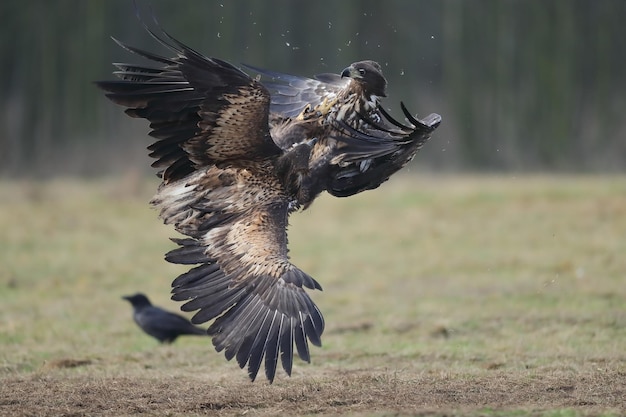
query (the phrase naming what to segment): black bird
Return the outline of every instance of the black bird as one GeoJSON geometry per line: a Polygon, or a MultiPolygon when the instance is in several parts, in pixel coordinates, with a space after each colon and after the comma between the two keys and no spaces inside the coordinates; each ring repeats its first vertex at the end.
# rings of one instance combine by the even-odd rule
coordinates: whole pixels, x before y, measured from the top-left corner
{"type": "Polygon", "coordinates": [[[133,307],[133,319],[144,332],[157,339],[161,343],[165,343],[169,344],[174,342],[178,336],[185,335],[207,335],[205,330],[195,326],[188,320],[181,316],[152,305],[149,299],[143,293],[138,293],[134,295],[121,297],[131,303],[133,307]]]}

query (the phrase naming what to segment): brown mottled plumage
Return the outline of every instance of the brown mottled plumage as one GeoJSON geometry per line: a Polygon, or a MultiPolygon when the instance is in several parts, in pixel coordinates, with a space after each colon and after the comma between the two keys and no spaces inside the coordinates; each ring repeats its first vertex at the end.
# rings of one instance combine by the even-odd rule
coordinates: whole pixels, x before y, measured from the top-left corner
{"type": "Polygon", "coordinates": [[[235,358],[242,368],[248,364],[248,374],[254,381],[264,359],[266,377],[272,382],[279,358],[286,373],[291,374],[294,349],[303,360],[310,361],[308,342],[320,346],[324,323],[322,315],[303,288],[322,289],[316,281],[289,261],[286,230],[289,214],[301,207],[307,207],[323,190],[337,196],[346,196],[377,187],[408,162],[439,124],[440,116],[431,114],[425,121],[415,119],[402,107],[410,124],[405,126],[391,118],[377,103],[385,94],[386,83],[379,65],[372,61],[355,62],[340,75],[325,74],[314,80],[254,69],[270,80],[260,82],[225,61],[203,56],[164,33],[162,37],[150,31],[153,36],[177,55],[172,59],[120,44],[125,49],[153,61],[155,65],[116,64],[119,80],[97,82],[112,101],[126,107],[127,115],[148,119],[156,142],[149,147],[155,166],[161,169],[162,183],[151,203],[160,210],[160,218],[187,237],[173,240],[180,246],[165,255],[169,262],[196,266],[173,281],[173,300],[186,301],[182,309],[197,312],[191,321],[198,323],[214,320],[208,331],[217,350],[224,351],[227,359],[235,358]]]}

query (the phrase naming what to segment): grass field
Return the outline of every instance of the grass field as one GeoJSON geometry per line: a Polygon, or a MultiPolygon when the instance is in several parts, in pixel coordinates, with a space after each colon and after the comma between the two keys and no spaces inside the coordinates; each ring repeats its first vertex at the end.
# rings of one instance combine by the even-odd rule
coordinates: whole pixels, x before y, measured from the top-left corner
{"type": "Polygon", "coordinates": [[[208,338],[183,338],[171,346],[160,346],[132,323],[130,306],[119,297],[142,290],[160,305],[174,311],[180,306],[168,299],[171,280],[186,268],[165,263],[162,255],[174,245],[166,239],[176,234],[160,222],[147,204],[157,181],[129,177],[104,181],[0,182],[0,415],[218,415],[285,415],[586,416],[626,414],[626,178],[620,177],[398,177],[378,190],[347,199],[321,198],[308,211],[291,216],[290,238],[292,261],[320,281],[325,291],[312,294],[328,322],[321,349],[313,348],[311,365],[296,361],[292,378],[280,374],[272,386],[261,379],[250,384],[244,371],[215,352],[208,338]]]}

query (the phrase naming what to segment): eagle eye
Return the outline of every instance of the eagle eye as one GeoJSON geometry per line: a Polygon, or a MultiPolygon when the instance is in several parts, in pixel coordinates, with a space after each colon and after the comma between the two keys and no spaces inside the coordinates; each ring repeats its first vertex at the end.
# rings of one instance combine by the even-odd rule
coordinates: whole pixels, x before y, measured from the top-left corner
{"type": "Polygon", "coordinates": [[[365,69],[361,68],[359,68],[358,71],[360,75],[365,75],[366,72],[365,69]]]}

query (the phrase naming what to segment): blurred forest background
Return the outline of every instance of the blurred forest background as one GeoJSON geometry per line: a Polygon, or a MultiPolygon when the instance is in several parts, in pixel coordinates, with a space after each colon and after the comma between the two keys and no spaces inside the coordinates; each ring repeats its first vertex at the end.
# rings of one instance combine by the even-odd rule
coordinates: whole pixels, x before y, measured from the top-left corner
{"type": "MultiPolygon", "coordinates": [[[[417,166],[440,171],[544,171],[623,172],[626,166],[626,0],[472,0],[364,0],[320,1],[192,0],[182,1],[138,0],[138,7],[145,21],[151,22],[153,13],[168,32],[200,52],[227,60],[305,76],[323,72],[339,72],[354,60],[371,59],[381,62],[390,85],[385,104],[397,117],[401,100],[420,117],[435,111],[443,115],[443,124],[416,160],[417,166]]],[[[149,144],[146,122],[129,119],[95,87],[91,81],[111,78],[111,63],[138,59],[118,47],[110,37],[153,51],[165,52],[140,26],[131,0],[35,0],[25,1],[5,0],[0,3],[0,172],[4,177],[113,174],[126,171],[151,172],[145,147],[149,144]]]]}

